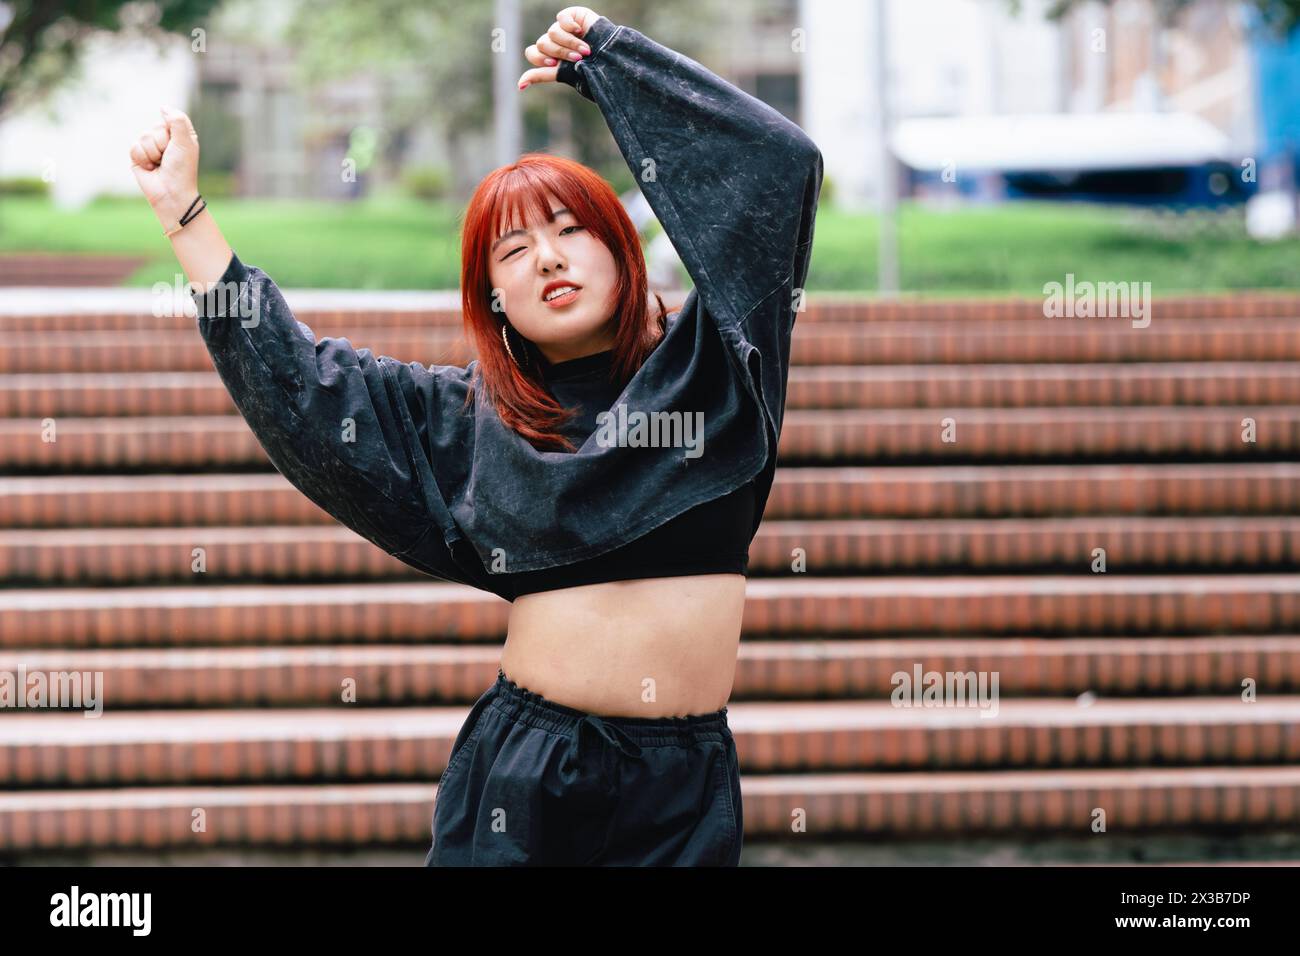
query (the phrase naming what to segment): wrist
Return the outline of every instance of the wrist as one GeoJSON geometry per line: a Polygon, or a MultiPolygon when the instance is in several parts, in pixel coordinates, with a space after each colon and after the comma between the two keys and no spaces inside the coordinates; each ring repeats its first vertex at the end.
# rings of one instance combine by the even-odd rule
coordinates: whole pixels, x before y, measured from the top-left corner
{"type": "Polygon", "coordinates": [[[572,87],[583,97],[594,102],[594,98],[589,89],[582,69],[598,56],[614,34],[623,29],[604,15],[600,15],[587,26],[581,38],[593,52],[580,61],[561,60],[557,68],[555,81],[572,87]]]}
{"type": "Polygon", "coordinates": [[[151,204],[156,216],[165,229],[171,229],[178,225],[180,220],[188,211],[193,212],[190,208],[193,203],[195,209],[199,208],[203,203],[194,203],[200,192],[195,188],[186,193],[170,195],[151,204]]]}

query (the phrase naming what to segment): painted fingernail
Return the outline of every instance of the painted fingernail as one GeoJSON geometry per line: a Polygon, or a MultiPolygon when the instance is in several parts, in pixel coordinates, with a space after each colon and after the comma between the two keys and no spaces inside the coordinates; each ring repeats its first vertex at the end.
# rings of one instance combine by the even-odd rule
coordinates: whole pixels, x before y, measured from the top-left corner
{"type": "Polygon", "coordinates": [[[545,65],[550,66],[556,65],[558,61],[553,58],[545,58],[545,65]]]}
{"type": "Polygon", "coordinates": [[[581,44],[580,49],[581,53],[585,55],[589,55],[591,51],[589,47],[585,44],[581,44]]]}
{"type": "Polygon", "coordinates": [[[570,56],[573,61],[580,61],[584,58],[579,53],[575,52],[571,52],[570,56]]]}
{"type": "Polygon", "coordinates": [[[528,85],[526,81],[519,83],[519,87],[517,87],[521,90],[525,89],[527,85],[528,85]]]}

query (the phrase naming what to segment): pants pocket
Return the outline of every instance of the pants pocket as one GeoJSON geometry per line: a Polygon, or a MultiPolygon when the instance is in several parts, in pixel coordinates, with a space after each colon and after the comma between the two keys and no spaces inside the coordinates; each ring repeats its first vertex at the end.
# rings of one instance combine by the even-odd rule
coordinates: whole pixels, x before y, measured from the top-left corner
{"type": "Polygon", "coordinates": [[[710,867],[725,865],[735,857],[738,839],[728,749],[722,740],[700,740],[688,746],[646,747],[647,762],[623,762],[619,782],[619,798],[608,848],[598,861],[601,865],[634,866],[710,867]]]}
{"type": "Polygon", "coordinates": [[[456,737],[446,766],[439,778],[434,798],[431,827],[434,843],[426,860],[426,865],[431,865],[435,856],[438,828],[438,810],[444,794],[452,790],[456,779],[486,726],[485,712],[497,690],[495,684],[476,701],[456,737]]]}
{"type": "Polygon", "coordinates": [[[726,735],[725,750],[726,756],[725,765],[726,789],[731,815],[731,841],[722,861],[723,866],[738,866],[743,842],[743,803],[740,783],[739,762],[734,740],[728,731],[726,735]]]}

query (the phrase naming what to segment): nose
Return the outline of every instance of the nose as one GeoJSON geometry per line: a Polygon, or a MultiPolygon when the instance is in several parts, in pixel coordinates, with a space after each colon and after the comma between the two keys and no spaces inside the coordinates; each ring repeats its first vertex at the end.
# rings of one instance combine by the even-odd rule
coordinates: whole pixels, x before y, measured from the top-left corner
{"type": "Polygon", "coordinates": [[[548,275],[552,272],[566,268],[567,264],[557,244],[550,237],[544,237],[538,240],[537,253],[538,268],[543,275],[548,275]]]}

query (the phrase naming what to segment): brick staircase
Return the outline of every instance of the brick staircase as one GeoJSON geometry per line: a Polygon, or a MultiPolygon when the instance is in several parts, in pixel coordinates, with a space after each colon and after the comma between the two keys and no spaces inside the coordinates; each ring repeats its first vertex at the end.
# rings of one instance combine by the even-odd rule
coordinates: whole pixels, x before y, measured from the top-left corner
{"type": "MultiPolygon", "coordinates": [[[[1295,829],[1300,809],[1300,295],[1161,299],[1148,329],[1115,319],[1044,320],[1039,301],[871,303],[820,296],[799,319],[779,474],[755,545],[731,721],[742,761],[747,846],[785,837],[800,818],[811,836],[868,839],[1092,834],[1095,807],[1104,809],[1109,833],[1295,829]],[[997,714],[972,708],[892,706],[892,675],[915,671],[997,673],[997,714]]],[[[216,377],[190,318],[133,313],[58,313],[0,316],[0,490],[0,670],[103,672],[104,716],[33,709],[0,710],[0,858],[36,859],[53,852],[402,847],[419,863],[427,846],[435,785],[469,705],[494,679],[509,606],[493,596],[426,579],[331,520],[273,471],[216,377]],[[42,440],[45,419],[54,419],[57,441],[42,440]]],[[[462,364],[468,357],[453,310],[297,310],[318,335],[343,335],[381,355],[462,364]]]]}

